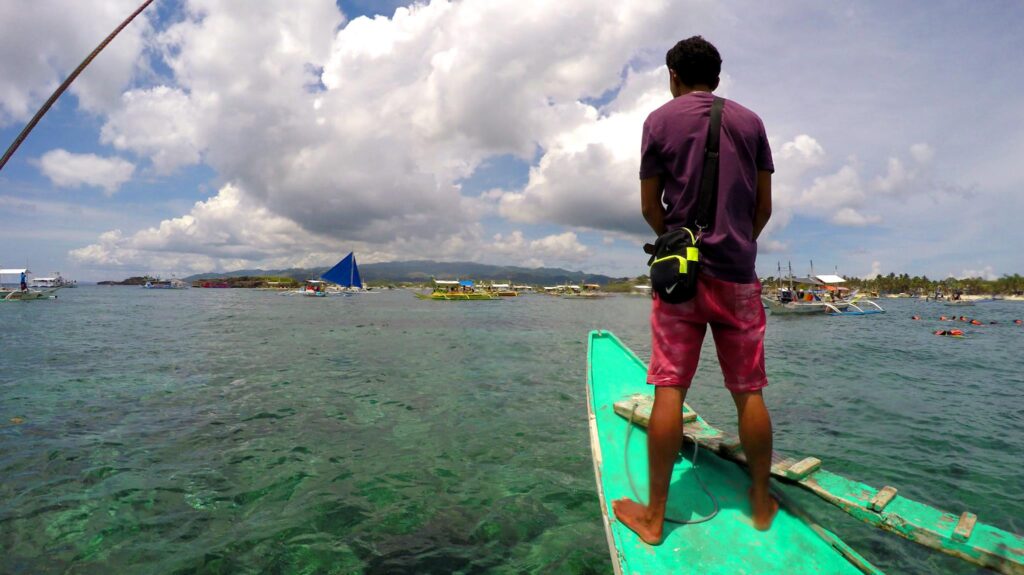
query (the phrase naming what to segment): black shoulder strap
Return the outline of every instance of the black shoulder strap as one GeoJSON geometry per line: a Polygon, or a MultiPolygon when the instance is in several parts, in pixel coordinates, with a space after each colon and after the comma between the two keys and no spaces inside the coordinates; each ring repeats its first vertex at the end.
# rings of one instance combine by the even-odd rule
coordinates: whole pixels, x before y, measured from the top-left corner
{"type": "Polygon", "coordinates": [[[724,99],[716,96],[711,107],[709,129],[706,141],[702,174],[698,200],[697,216],[694,222],[696,227],[702,232],[713,226],[717,202],[719,155],[719,143],[722,111],[724,106],[724,99]]]}

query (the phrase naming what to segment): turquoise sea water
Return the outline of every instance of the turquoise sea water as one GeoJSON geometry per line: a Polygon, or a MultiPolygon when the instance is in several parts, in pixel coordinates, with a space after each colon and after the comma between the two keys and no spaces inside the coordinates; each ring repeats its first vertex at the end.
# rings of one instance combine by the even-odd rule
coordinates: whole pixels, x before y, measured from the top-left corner
{"type": "MultiPolygon", "coordinates": [[[[611,572],[590,460],[584,388],[587,331],[611,329],[643,358],[648,354],[647,299],[626,297],[584,302],[536,296],[492,302],[421,302],[404,290],[344,298],[300,298],[249,290],[149,291],[133,287],[87,287],[62,291],[57,301],[0,304],[0,573],[606,573],[611,572]]],[[[828,468],[871,484],[897,486],[900,493],[956,513],[971,509],[982,521],[1024,533],[1024,473],[1024,328],[1009,321],[1024,316],[1024,303],[994,302],[954,311],[1000,324],[966,329],[969,338],[953,339],[931,335],[953,308],[911,300],[884,300],[890,314],[864,317],[769,319],[767,396],[775,423],[777,451],[820,457],[828,468]]],[[[974,573],[968,566],[860,524],[816,499],[790,490],[817,518],[890,573],[974,573]]],[[[708,339],[690,403],[719,428],[735,429],[735,416],[708,339]]]]}

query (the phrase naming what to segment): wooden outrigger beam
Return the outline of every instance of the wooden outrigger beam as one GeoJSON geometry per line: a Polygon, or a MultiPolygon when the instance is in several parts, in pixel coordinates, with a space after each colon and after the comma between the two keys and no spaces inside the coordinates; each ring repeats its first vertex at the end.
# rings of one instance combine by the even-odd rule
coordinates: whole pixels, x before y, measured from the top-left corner
{"type": "MultiPolygon", "coordinates": [[[[773,452],[771,475],[784,482],[794,484],[811,492],[860,520],[924,546],[1003,574],[1024,575],[1024,537],[979,522],[973,513],[965,512],[960,516],[944,512],[897,494],[896,488],[889,486],[877,489],[823,469],[820,460],[814,457],[798,458],[787,457],[773,452]]],[[[697,444],[722,457],[746,465],[746,459],[737,437],[711,426],[686,404],[683,409],[684,429],[687,439],[694,438],[697,444]]],[[[653,396],[638,394],[619,400],[614,406],[616,413],[642,427],[647,427],[653,404],[653,396]]]]}

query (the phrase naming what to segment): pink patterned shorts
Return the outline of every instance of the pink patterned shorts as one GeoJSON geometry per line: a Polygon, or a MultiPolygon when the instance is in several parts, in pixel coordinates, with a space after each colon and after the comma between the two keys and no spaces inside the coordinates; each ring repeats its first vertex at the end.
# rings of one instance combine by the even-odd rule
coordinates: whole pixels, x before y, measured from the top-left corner
{"type": "Polygon", "coordinates": [[[710,325],[726,387],[733,393],[750,392],[760,390],[767,385],[763,346],[766,323],[765,314],[760,296],[762,286],[759,282],[744,284],[723,281],[701,274],[698,279],[697,295],[691,300],[680,304],[665,303],[655,297],[651,312],[652,352],[647,381],[651,385],[689,388],[697,366],[707,325],[710,325]]]}

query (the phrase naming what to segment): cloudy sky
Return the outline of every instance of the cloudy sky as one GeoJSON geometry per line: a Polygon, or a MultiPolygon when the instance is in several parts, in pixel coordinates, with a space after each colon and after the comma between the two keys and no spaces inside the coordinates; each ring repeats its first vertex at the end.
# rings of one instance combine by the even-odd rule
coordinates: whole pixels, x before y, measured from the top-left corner
{"type": "MultiPolygon", "coordinates": [[[[328,265],[354,249],[361,262],[427,259],[558,266],[632,276],[645,271],[640,245],[651,237],[638,211],[639,128],[649,112],[670,98],[663,54],[676,40],[700,33],[717,45],[724,59],[721,93],[760,113],[767,128],[776,161],[774,217],[760,243],[758,271],[767,276],[781,262],[804,274],[812,258],[817,270],[862,276],[878,272],[989,277],[1024,271],[1024,193],[1024,77],[1020,30],[1024,28],[1024,5],[1019,3],[799,2],[465,0],[411,5],[373,0],[159,0],[119,36],[54,107],[0,175],[0,267],[29,265],[38,275],[57,270],[85,282],[143,273],[167,275],[246,268],[328,265]]],[[[52,90],[140,0],[3,0],[0,11],[0,139],[5,148],[52,90]]]]}

